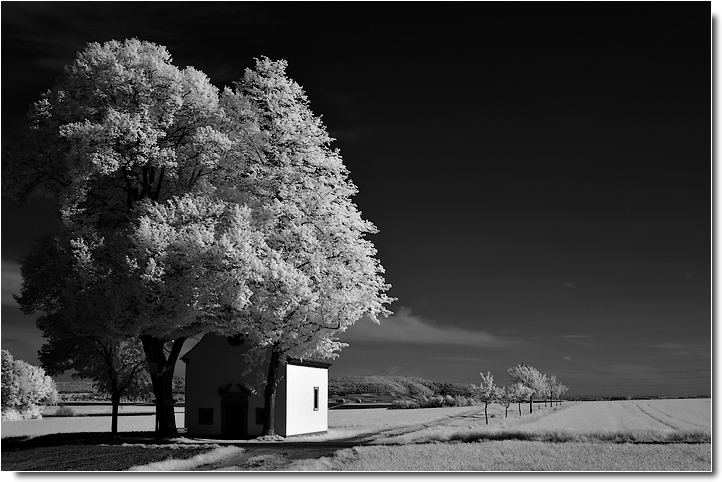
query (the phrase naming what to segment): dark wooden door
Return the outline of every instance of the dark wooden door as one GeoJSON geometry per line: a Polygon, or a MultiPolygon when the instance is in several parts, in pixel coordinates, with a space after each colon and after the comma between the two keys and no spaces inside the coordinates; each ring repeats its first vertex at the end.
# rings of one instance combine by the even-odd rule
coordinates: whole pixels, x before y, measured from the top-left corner
{"type": "Polygon", "coordinates": [[[243,438],[247,436],[246,420],[247,418],[247,405],[231,403],[225,405],[225,412],[224,433],[227,438],[243,438]]]}

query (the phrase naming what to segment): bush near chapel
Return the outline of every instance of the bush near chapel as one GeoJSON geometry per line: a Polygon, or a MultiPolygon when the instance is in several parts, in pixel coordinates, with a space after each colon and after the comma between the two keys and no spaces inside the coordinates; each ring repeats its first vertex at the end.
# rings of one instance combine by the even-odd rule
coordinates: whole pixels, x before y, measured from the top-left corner
{"type": "Polygon", "coordinates": [[[54,380],[45,374],[44,369],[32,365],[22,360],[14,360],[9,351],[2,349],[2,420],[22,420],[42,418],[41,411],[48,405],[53,405],[57,403],[57,391],[54,380]]]}

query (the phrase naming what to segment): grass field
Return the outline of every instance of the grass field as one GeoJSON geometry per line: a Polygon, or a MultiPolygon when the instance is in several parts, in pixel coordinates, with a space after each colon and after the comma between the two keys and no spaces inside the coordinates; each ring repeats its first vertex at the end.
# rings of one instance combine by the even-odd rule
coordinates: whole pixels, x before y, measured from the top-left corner
{"type": "Polygon", "coordinates": [[[2,471],[124,471],[133,466],[141,466],[168,459],[183,460],[205,453],[211,450],[206,446],[166,447],[162,446],[136,445],[127,446],[103,445],[72,445],[40,447],[32,449],[9,452],[2,452],[2,471]]]}
{"type": "Polygon", "coordinates": [[[503,413],[491,420],[489,425],[484,424],[483,416],[456,418],[446,423],[387,438],[384,442],[404,444],[432,442],[496,440],[513,439],[532,441],[543,441],[562,442],[566,441],[669,442],[708,442],[711,438],[711,408],[710,399],[687,399],[683,400],[649,400],[582,402],[565,403],[561,410],[557,407],[538,410],[533,414],[501,418],[503,413]]]}
{"type": "MultiPolygon", "coordinates": [[[[110,407],[90,407],[73,407],[79,415],[84,415],[97,414],[94,416],[58,417],[48,417],[38,420],[14,421],[2,421],[2,437],[37,436],[58,433],[110,432],[111,422],[111,415],[97,416],[98,413],[106,413],[110,407]]],[[[153,431],[155,426],[155,415],[130,415],[139,411],[152,412],[155,408],[146,406],[142,407],[130,406],[120,410],[121,415],[118,420],[118,432],[134,432],[153,431]]],[[[176,407],[176,423],[178,427],[184,427],[184,408],[176,407]]]]}
{"type": "Polygon", "coordinates": [[[710,444],[642,445],[625,444],[524,442],[514,441],[447,444],[419,444],[395,446],[364,446],[340,451],[333,457],[298,463],[289,468],[296,470],[383,471],[708,471],[712,468],[710,444]]]}
{"type": "MultiPolygon", "coordinates": [[[[94,416],[2,423],[2,470],[127,470],[134,467],[144,470],[246,470],[443,471],[449,470],[536,471],[711,471],[711,405],[708,399],[599,402],[565,402],[562,407],[543,407],[528,415],[526,405],[521,416],[514,410],[505,419],[503,407],[491,406],[489,426],[485,422],[482,406],[405,410],[342,410],[329,412],[328,434],[293,438],[281,443],[225,441],[221,444],[235,450],[220,450],[217,441],[185,438],[148,446],[102,445],[99,433],[85,435],[79,445],[64,441],[22,446],[23,441],[10,443],[9,436],[37,438],[44,433],[108,432],[110,417],[94,416]]],[[[148,437],[153,425],[153,416],[138,415],[121,417],[121,432],[135,427],[124,423],[139,424],[148,437]]],[[[177,420],[182,427],[182,413],[177,420]]]]}

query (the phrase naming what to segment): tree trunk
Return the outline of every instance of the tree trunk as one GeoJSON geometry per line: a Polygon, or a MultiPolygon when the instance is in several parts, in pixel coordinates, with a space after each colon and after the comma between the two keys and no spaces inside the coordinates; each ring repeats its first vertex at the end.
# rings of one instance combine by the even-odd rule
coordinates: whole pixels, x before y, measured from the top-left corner
{"type": "Polygon", "coordinates": [[[264,423],[262,435],[275,435],[275,400],[277,385],[279,381],[280,369],[281,365],[280,354],[274,346],[271,352],[271,356],[264,394],[264,423]]]}
{"type": "Polygon", "coordinates": [[[518,407],[520,417],[522,415],[521,408],[521,402],[522,401],[518,402],[518,407]]]}
{"type": "Polygon", "coordinates": [[[485,415],[486,423],[488,426],[488,420],[487,409],[488,403],[485,403],[485,415]]]}
{"type": "Polygon", "coordinates": [[[118,424],[119,406],[121,395],[121,391],[114,389],[111,395],[112,410],[111,429],[111,433],[113,438],[117,437],[118,428],[118,424]]]}
{"type": "Polygon", "coordinates": [[[530,397],[530,410],[529,412],[530,414],[533,413],[533,397],[530,397]]]}
{"type": "Polygon", "coordinates": [[[505,418],[509,417],[508,416],[508,411],[509,405],[506,405],[505,408],[505,418]]]}
{"type": "Polygon", "coordinates": [[[148,335],[140,335],[141,340],[148,364],[155,399],[156,417],[156,437],[162,438],[176,437],[178,434],[175,419],[174,405],[172,391],[172,382],[176,362],[185,338],[175,339],[170,352],[166,358],[164,350],[164,341],[148,335]]]}

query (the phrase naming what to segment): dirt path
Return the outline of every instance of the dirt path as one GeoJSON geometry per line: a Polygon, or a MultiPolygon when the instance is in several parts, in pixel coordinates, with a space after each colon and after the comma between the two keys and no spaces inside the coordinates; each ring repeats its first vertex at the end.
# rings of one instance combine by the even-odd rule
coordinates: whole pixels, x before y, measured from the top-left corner
{"type": "MultiPolygon", "coordinates": [[[[320,437],[333,437],[350,431],[346,430],[331,431],[324,436],[318,436],[315,442],[312,437],[303,437],[304,441],[293,441],[264,444],[252,443],[232,443],[243,448],[244,452],[219,462],[198,467],[193,470],[206,471],[237,471],[241,470],[262,471],[282,471],[300,461],[331,457],[339,450],[360,445],[381,444],[388,438],[415,432],[427,428],[456,422],[466,418],[479,418],[479,407],[471,407],[467,409],[441,415],[434,412],[407,414],[397,412],[396,419],[403,419],[404,415],[426,420],[407,426],[370,429],[366,428],[349,436],[323,440],[320,437]]],[[[366,411],[372,419],[384,419],[389,415],[387,411],[375,413],[366,411]]]]}
{"type": "Polygon", "coordinates": [[[677,430],[710,430],[711,426],[711,399],[692,400],[660,400],[638,401],[639,408],[649,416],[677,430]]]}

